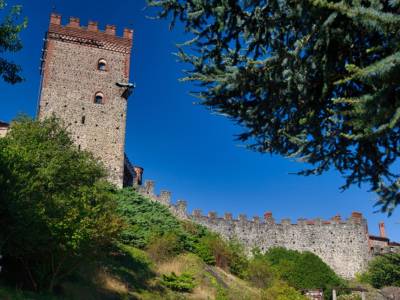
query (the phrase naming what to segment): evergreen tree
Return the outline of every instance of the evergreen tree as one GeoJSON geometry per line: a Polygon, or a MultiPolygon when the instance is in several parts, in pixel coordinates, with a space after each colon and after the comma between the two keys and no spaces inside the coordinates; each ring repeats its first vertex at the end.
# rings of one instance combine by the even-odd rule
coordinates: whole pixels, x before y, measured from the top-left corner
{"type": "MultiPolygon", "coordinates": [[[[8,52],[16,52],[22,49],[22,45],[21,41],[19,37],[19,33],[26,27],[27,23],[26,17],[21,23],[17,24],[17,20],[21,12],[21,5],[17,5],[12,7],[10,11],[6,13],[6,14],[1,22],[0,20],[0,75],[6,83],[7,82],[13,84],[20,82],[23,80],[20,74],[21,70],[21,67],[13,62],[6,59],[4,54],[8,52]]],[[[5,0],[0,0],[0,12],[5,9],[6,5],[5,0]]]]}
{"type": "Polygon", "coordinates": [[[196,82],[199,88],[195,93],[206,107],[233,120],[244,127],[244,131],[237,138],[253,150],[295,158],[310,165],[310,169],[299,171],[301,175],[321,174],[331,168],[337,169],[346,179],[343,190],[354,184],[368,183],[379,196],[377,203],[381,210],[390,214],[400,202],[400,178],[393,166],[400,153],[400,85],[400,0],[362,0],[236,0],[149,0],[149,6],[158,8],[157,17],[162,18],[172,18],[171,27],[179,20],[190,37],[188,41],[179,46],[178,57],[191,67],[183,80],[196,82]]]}

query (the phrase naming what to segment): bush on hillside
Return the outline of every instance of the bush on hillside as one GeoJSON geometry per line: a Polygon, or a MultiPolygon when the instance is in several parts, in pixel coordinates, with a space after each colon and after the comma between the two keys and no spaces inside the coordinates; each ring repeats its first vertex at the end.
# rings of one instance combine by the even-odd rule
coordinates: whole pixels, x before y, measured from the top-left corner
{"type": "Polygon", "coordinates": [[[219,235],[211,233],[200,238],[198,242],[195,246],[195,250],[194,252],[208,264],[212,265],[216,265],[223,268],[227,268],[227,259],[228,253],[225,242],[221,239],[219,235]]]}
{"type": "Polygon", "coordinates": [[[215,265],[225,270],[229,271],[233,274],[243,278],[245,276],[248,265],[248,260],[245,254],[243,246],[235,241],[226,241],[217,234],[208,232],[194,244],[194,253],[198,255],[205,262],[210,265],[215,265]]]}
{"type": "Polygon", "coordinates": [[[161,279],[160,281],[161,285],[166,287],[172,290],[182,292],[190,292],[194,289],[196,285],[195,282],[195,278],[191,275],[187,273],[183,273],[178,276],[173,272],[169,275],[163,274],[161,279]]]}
{"type": "Polygon", "coordinates": [[[362,276],[363,281],[365,281],[369,283],[376,288],[381,288],[385,286],[400,286],[400,253],[391,253],[375,257],[369,264],[367,270],[362,276]]]}
{"type": "Polygon", "coordinates": [[[199,245],[198,243],[195,248],[194,253],[202,259],[206,264],[211,265],[215,265],[216,261],[213,253],[211,248],[210,248],[208,244],[201,241],[199,245]]]}
{"type": "Polygon", "coordinates": [[[204,227],[193,223],[193,222],[184,221],[183,224],[184,228],[188,233],[189,246],[188,251],[196,254],[206,263],[210,265],[215,265],[229,271],[233,274],[238,276],[244,278],[247,269],[248,261],[243,245],[236,241],[237,240],[226,241],[220,237],[220,235],[211,232],[204,227]]]}
{"type": "Polygon", "coordinates": [[[232,240],[228,242],[229,257],[229,261],[228,263],[229,267],[229,271],[233,274],[243,279],[246,275],[247,270],[249,267],[249,260],[245,252],[243,245],[239,243],[239,242],[235,240],[232,240]]]}
{"type": "Polygon", "coordinates": [[[163,257],[167,258],[184,251],[186,251],[197,254],[204,262],[210,265],[216,265],[227,270],[231,270],[234,274],[238,275],[243,274],[246,267],[247,260],[243,248],[236,242],[225,242],[218,234],[212,233],[204,227],[189,221],[180,221],[170,213],[167,207],[159,203],[152,201],[141,195],[131,188],[127,188],[117,192],[118,212],[127,225],[123,230],[120,238],[120,242],[144,249],[148,249],[149,252],[156,260],[163,257]]]}
{"type": "Polygon", "coordinates": [[[146,249],[148,253],[152,260],[159,262],[167,260],[177,255],[183,251],[183,243],[179,239],[179,237],[175,234],[170,232],[160,236],[154,236],[150,241],[146,249]]]}
{"type": "Polygon", "coordinates": [[[265,259],[269,262],[280,278],[287,282],[291,286],[298,290],[306,289],[323,288],[325,296],[331,294],[332,287],[338,287],[345,286],[345,282],[325,263],[317,256],[310,252],[300,252],[277,247],[279,248],[272,248],[264,254],[265,259]]]}
{"type": "Polygon", "coordinates": [[[246,279],[252,283],[255,286],[262,289],[269,287],[276,278],[277,277],[274,270],[272,268],[270,262],[266,260],[264,256],[260,253],[254,250],[253,257],[249,261],[246,271],[246,279]]]}
{"type": "Polygon", "coordinates": [[[90,153],[77,150],[65,128],[54,117],[43,121],[36,121],[23,117],[11,123],[11,131],[5,137],[0,139],[0,241],[2,241],[3,269],[2,276],[16,284],[36,290],[52,289],[60,280],[70,274],[85,260],[95,260],[110,246],[120,230],[122,222],[115,213],[115,202],[113,196],[113,187],[104,181],[105,170],[90,153]]]}
{"type": "Polygon", "coordinates": [[[187,239],[187,234],[184,230],[180,221],[176,219],[164,205],[150,200],[137,193],[133,188],[126,188],[117,192],[116,196],[118,209],[116,210],[127,225],[123,230],[120,236],[120,240],[122,243],[131,245],[143,249],[147,247],[154,236],[162,236],[168,234],[175,234],[181,242],[185,244],[187,239]]]}
{"type": "Polygon", "coordinates": [[[305,300],[309,299],[307,298],[286,283],[280,280],[274,280],[271,286],[264,291],[262,295],[262,299],[265,300],[305,300]]]}
{"type": "Polygon", "coordinates": [[[186,239],[185,250],[194,253],[196,252],[196,249],[200,239],[212,233],[205,227],[201,225],[195,223],[191,221],[183,220],[181,220],[180,223],[181,224],[184,231],[187,235],[186,234],[186,239]]]}

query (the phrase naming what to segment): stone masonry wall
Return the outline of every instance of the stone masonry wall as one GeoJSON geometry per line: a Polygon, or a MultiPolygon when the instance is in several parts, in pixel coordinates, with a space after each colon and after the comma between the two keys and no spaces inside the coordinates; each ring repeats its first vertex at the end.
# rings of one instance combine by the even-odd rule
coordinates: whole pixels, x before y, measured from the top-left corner
{"type": "Polygon", "coordinates": [[[126,31],[123,38],[115,37],[115,27],[107,26],[106,32],[102,32],[97,29],[97,23],[91,22],[88,28],[80,27],[79,19],[71,18],[69,25],[61,26],[61,17],[53,14],[51,20],[44,51],[42,70],[42,85],[39,112],[39,118],[45,118],[54,115],[63,120],[78,147],[91,152],[105,164],[109,174],[109,180],[121,188],[123,181],[125,134],[127,107],[127,101],[122,95],[125,89],[117,86],[116,82],[129,83],[129,64],[132,39],[131,31],[126,31]],[[101,92],[104,96],[102,105],[94,102],[96,92],[101,92]],[[101,58],[107,62],[105,71],[98,70],[98,62],[101,58]]]}
{"type": "Polygon", "coordinates": [[[206,216],[202,215],[200,210],[194,210],[192,215],[188,215],[186,201],[180,200],[175,204],[171,204],[170,199],[171,193],[167,191],[162,191],[159,196],[154,194],[154,182],[148,180],[143,187],[139,187],[139,192],[153,200],[168,206],[172,213],[179,218],[191,220],[206,227],[227,239],[235,238],[243,244],[249,253],[255,246],[264,252],[269,248],[279,246],[300,251],[309,251],[317,255],[337,273],[345,278],[353,278],[355,274],[364,270],[371,257],[368,241],[367,223],[360,213],[354,212],[348,220],[342,220],[338,215],[327,221],[319,219],[310,220],[300,219],[294,224],[289,219],[285,219],[278,223],[273,218],[271,213],[266,213],[262,220],[258,216],[249,221],[244,214],[237,219],[232,218],[232,214],[228,213],[223,217],[218,217],[215,212],[211,212],[206,216]]]}

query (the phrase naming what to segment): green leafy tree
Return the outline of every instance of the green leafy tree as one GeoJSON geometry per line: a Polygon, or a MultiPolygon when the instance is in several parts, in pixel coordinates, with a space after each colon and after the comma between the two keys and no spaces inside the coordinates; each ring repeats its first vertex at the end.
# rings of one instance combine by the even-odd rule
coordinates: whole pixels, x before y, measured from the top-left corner
{"type": "Polygon", "coordinates": [[[310,252],[300,252],[277,247],[279,248],[272,248],[264,254],[265,259],[270,263],[272,267],[282,280],[286,281],[291,286],[298,290],[305,289],[323,288],[325,295],[330,295],[333,287],[345,287],[345,282],[340,277],[336,275],[334,271],[317,256],[310,252]]]}
{"type": "MultiPolygon", "coordinates": [[[[13,62],[8,60],[3,55],[8,52],[16,52],[22,49],[22,45],[21,41],[19,37],[19,33],[27,26],[27,21],[26,17],[21,23],[16,23],[21,13],[22,6],[17,5],[12,7],[10,11],[5,15],[0,23],[0,76],[7,82],[13,84],[20,82],[23,80],[20,74],[21,70],[21,67],[13,62]]],[[[0,14],[6,14],[1,12],[6,8],[6,3],[4,0],[0,0],[0,14]]]]}
{"type": "Polygon", "coordinates": [[[195,93],[205,106],[243,126],[245,131],[237,137],[253,150],[282,155],[308,163],[311,168],[298,172],[303,175],[320,174],[332,168],[337,169],[346,180],[343,189],[355,184],[367,183],[379,196],[377,203],[381,210],[390,213],[400,202],[400,178],[393,166],[400,153],[399,141],[400,131],[400,14],[400,0],[358,0],[341,1],[331,0],[301,0],[297,1],[279,0],[241,0],[237,1],[223,0],[148,0],[149,6],[158,8],[158,18],[172,18],[171,27],[179,20],[190,39],[179,47],[178,57],[190,67],[183,81],[194,81],[200,87],[195,93]]]}
{"type": "Polygon", "coordinates": [[[88,153],[80,150],[73,144],[69,135],[56,119],[52,118],[42,121],[34,121],[28,118],[21,118],[11,123],[11,129],[5,137],[0,139],[0,251],[4,258],[3,275],[12,277],[13,270],[17,275],[15,279],[29,282],[29,287],[35,290],[47,289],[52,290],[55,284],[73,272],[86,260],[94,260],[102,254],[118,235],[122,224],[115,212],[115,204],[112,187],[104,181],[105,172],[102,166],[88,153]]]}
{"type": "Polygon", "coordinates": [[[376,288],[381,288],[385,286],[396,286],[400,287],[400,253],[392,253],[378,256],[372,260],[369,264],[367,272],[362,275],[362,279],[372,285],[376,288]]]}

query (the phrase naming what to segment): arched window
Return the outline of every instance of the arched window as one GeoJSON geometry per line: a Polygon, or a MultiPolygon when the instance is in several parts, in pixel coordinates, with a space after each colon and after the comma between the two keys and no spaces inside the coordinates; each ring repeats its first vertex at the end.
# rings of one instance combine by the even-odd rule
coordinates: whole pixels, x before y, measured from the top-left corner
{"type": "Polygon", "coordinates": [[[103,93],[99,92],[98,91],[95,95],[94,99],[94,103],[99,104],[103,104],[104,102],[104,97],[103,93]]]}
{"type": "Polygon", "coordinates": [[[106,71],[107,67],[107,63],[105,59],[100,59],[98,62],[98,70],[102,71],[106,71]]]}

